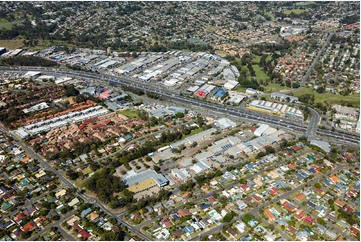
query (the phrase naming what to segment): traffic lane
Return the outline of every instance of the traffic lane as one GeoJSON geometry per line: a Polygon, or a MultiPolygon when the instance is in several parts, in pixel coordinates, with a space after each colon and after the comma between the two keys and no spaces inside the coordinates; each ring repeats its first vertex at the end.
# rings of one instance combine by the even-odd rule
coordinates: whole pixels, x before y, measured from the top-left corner
{"type": "MultiPolygon", "coordinates": [[[[145,86],[144,84],[136,84],[133,80],[131,81],[128,79],[123,77],[121,78],[116,76],[106,75],[102,75],[115,80],[117,80],[120,85],[124,85],[124,84],[136,87],[140,87],[144,89],[149,89],[154,92],[158,93],[164,96],[164,95],[182,101],[191,102],[196,105],[203,107],[203,105],[207,107],[214,108],[215,106],[214,104],[213,107],[207,103],[203,103],[199,100],[195,101],[194,99],[185,98],[182,95],[168,94],[165,90],[161,89],[155,89],[149,86],[145,86]],[[123,82],[124,83],[119,83],[119,82],[123,82]]],[[[62,70],[61,73],[66,74],[83,77],[89,78],[93,79],[97,77],[93,76],[98,74],[91,75],[85,72],[81,72],[79,73],[72,71],[71,72],[65,71],[62,70]]],[[[289,128],[297,128],[294,126],[299,126],[292,122],[292,123],[286,126],[289,128]]],[[[264,121],[273,123],[271,121],[271,120],[275,120],[275,118],[269,118],[269,117],[264,121]]],[[[42,69],[36,68],[28,68],[24,70],[40,70],[42,69]]],[[[220,110],[225,107],[221,105],[217,105],[217,106],[220,110]]],[[[250,120],[254,121],[260,120],[259,116],[257,119],[250,120]]],[[[226,108],[224,109],[227,111],[231,111],[226,108]]],[[[346,140],[347,142],[351,142],[352,141],[346,140]]],[[[296,129],[300,131],[301,128],[296,129]]],[[[359,142],[359,138],[358,137],[357,142],[359,142]]],[[[283,125],[279,125],[283,127],[285,126],[283,125]]],[[[329,136],[331,135],[329,134],[325,134],[329,136]]],[[[274,121],[273,124],[275,124],[274,121]]]]}

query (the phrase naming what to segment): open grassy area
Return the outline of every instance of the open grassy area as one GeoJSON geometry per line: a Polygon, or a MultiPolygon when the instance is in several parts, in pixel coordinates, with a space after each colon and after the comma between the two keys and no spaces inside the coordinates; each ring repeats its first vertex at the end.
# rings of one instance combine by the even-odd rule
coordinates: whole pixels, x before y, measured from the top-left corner
{"type": "Polygon", "coordinates": [[[35,50],[42,50],[50,47],[56,45],[61,45],[68,46],[68,48],[71,48],[76,46],[72,44],[67,43],[69,42],[58,40],[51,41],[49,40],[38,40],[38,45],[37,45],[33,47],[27,47],[28,49],[35,50]]]}
{"type": "Polygon", "coordinates": [[[257,55],[254,55],[252,61],[253,63],[257,63],[258,64],[260,62],[261,56],[257,55]]]}
{"type": "Polygon", "coordinates": [[[234,91],[241,92],[245,93],[246,89],[245,87],[237,86],[234,90],[234,91]]]}
{"type": "Polygon", "coordinates": [[[215,53],[221,57],[223,58],[227,56],[228,54],[228,53],[222,50],[216,50],[215,53]]]}
{"type": "Polygon", "coordinates": [[[0,29],[4,28],[8,30],[12,28],[13,24],[12,22],[8,22],[8,21],[4,19],[0,19],[0,29]]]}
{"type": "Polygon", "coordinates": [[[315,4],[315,2],[311,1],[309,2],[297,2],[296,5],[298,6],[302,6],[311,5],[315,4]]]}
{"type": "Polygon", "coordinates": [[[23,39],[16,39],[12,40],[0,40],[0,47],[5,47],[7,50],[20,48],[23,47],[24,43],[23,45],[23,39]]]}
{"type": "Polygon", "coordinates": [[[308,10],[298,9],[292,9],[290,10],[285,10],[282,12],[286,15],[290,15],[293,11],[294,14],[300,14],[308,12],[308,10]]]}
{"type": "Polygon", "coordinates": [[[267,74],[263,71],[261,67],[257,64],[258,65],[252,65],[255,72],[257,81],[262,80],[269,80],[269,78],[267,74]]]}
{"type": "Polygon", "coordinates": [[[270,12],[266,12],[266,15],[270,17],[272,21],[273,21],[275,17],[273,13],[269,11],[270,12]]]}
{"type": "Polygon", "coordinates": [[[265,86],[265,92],[277,92],[281,90],[289,90],[289,88],[285,86],[281,86],[280,84],[270,82],[266,85],[268,86],[265,86]]]}
{"type": "Polygon", "coordinates": [[[192,132],[188,135],[186,136],[189,136],[197,134],[203,131],[203,129],[202,128],[198,128],[190,131],[192,132]]]}
{"type": "MultiPolygon", "coordinates": [[[[253,57],[252,62],[256,64],[259,64],[261,57],[262,56],[257,55],[253,55],[253,57]]],[[[271,60],[271,56],[269,55],[267,55],[266,60],[266,61],[271,60]]]]}
{"type": "Polygon", "coordinates": [[[139,118],[139,117],[138,113],[136,109],[126,109],[124,110],[123,110],[119,112],[118,113],[122,114],[127,117],[130,118],[139,118]]]}
{"type": "Polygon", "coordinates": [[[319,102],[322,103],[339,104],[344,105],[348,103],[349,103],[356,107],[360,107],[360,98],[359,94],[354,94],[347,96],[329,93],[318,93],[314,90],[311,88],[304,87],[292,93],[294,94],[293,95],[298,97],[304,94],[314,94],[315,96],[315,103],[319,102]]]}
{"type": "Polygon", "coordinates": [[[85,186],[84,181],[84,180],[79,178],[75,181],[75,183],[76,187],[80,188],[84,188],[84,184],[85,186]]]}

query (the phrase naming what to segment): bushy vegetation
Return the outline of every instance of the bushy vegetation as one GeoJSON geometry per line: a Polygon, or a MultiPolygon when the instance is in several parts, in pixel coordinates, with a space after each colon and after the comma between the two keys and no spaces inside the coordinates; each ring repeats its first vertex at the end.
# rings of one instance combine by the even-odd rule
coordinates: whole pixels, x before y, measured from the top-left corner
{"type": "Polygon", "coordinates": [[[0,60],[0,65],[9,66],[34,66],[51,67],[58,66],[58,63],[55,62],[44,58],[33,56],[15,56],[17,57],[13,57],[0,60]]]}

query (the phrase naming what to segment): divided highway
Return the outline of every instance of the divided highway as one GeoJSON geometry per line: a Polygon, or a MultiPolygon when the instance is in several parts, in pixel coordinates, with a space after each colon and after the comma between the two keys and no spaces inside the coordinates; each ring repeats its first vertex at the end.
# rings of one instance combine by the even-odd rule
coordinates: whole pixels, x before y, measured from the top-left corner
{"type": "MultiPolygon", "coordinates": [[[[81,71],[67,70],[63,70],[40,67],[10,67],[0,66],[0,70],[17,72],[38,71],[47,74],[59,74],[68,76],[102,80],[114,84],[127,87],[132,87],[147,92],[155,93],[164,98],[194,106],[210,110],[232,116],[252,122],[260,123],[261,122],[270,124],[277,127],[295,131],[296,132],[301,132],[308,137],[324,136],[334,140],[338,143],[359,144],[360,140],[360,135],[355,135],[345,134],[338,131],[333,131],[325,129],[321,131],[316,129],[319,121],[319,117],[312,117],[309,125],[302,121],[297,121],[290,119],[247,110],[239,107],[231,107],[208,102],[207,101],[184,96],[177,93],[171,92],[159,87],[155,87],[148,83],[138,82],[126,77],[122,77],[106,74],[98,74],[81,71]]],[[[311,114],[316,114],[318,113],[311,110],[311,114]]]]}

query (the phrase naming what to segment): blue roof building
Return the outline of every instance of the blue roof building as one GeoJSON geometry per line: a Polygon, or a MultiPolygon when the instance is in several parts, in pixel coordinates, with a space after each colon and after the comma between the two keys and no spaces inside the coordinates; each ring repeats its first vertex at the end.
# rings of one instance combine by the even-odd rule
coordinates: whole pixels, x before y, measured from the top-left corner
{"type": "Polygon", "coordinates": [[[88,208],[86,209],[81,212],[81,217],[84,218],[86,216],[90,213],[91,213],[92,209],[90,208],[88,208]]]}

